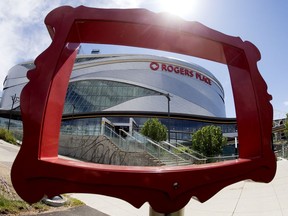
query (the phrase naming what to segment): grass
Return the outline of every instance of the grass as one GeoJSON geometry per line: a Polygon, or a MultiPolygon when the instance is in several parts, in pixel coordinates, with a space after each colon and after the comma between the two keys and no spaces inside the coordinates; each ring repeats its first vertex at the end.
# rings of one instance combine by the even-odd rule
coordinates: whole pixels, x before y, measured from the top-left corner
{"type": "Polygon", "coordinates": [[[49,210],[49,207],[42,203],[39,203],[41,202],[31,205],[31,206],[24,201],[20,200],[11,200],[2,195],[0,195],[0,215],[9,214],[19,214],[25,212],[41,212],[49,210]]]}
{"type": "MultiPolygon", "coordinates": [[[[51,207],[41,202],[41,201],[31,205],[22,200],[13,200],[9,199],[2,195],[0,195],[0,215],[12,215],[10,214],[17,215],[27,213],[42,213],[48,211],[58,210],[60,208],[58,207],[51,207]]],[[[68,208],[80,206],[84,205],[83,201],[78,200],[67,195],[65,195],[67,199],[67,201],[63,207],[68,208]]]]}
{"type": "Polygon", "coordinates": [[[81,201],[75,198],[73,198],[68,195],[64,195],[67,199],[67,201],[65,205],[67,207],[75,207],[84,205],[85,204],[81,201]]]}
{"type": "Polygon", "coordinates": [[[6,129],[2,128],[0,128],[0,139],[1,139],[9,143],[16,144],[17,144],[17,140],[16,139],[11,132],[6,129]]]}
{"type": "Polygon", "coordinates": [[[23,210],[27,208],[25,204],[23,202],[19,201],[13,201],[6,198],[2,195],[0,195],[0,213],[1,215],[8,214],[16,214],[23,210]]]}
{"type": "MultiPolygon", "coordinates": [[[[45,204],[41,201],[31,205],[21,199],[17,194],[13,187],[11,182],[10,171],[10,167],[0,163],[0,215],[14,215],[33,214],[37,214],[49,211],[55,211],[64,210],[73,207],[84,205],[84,203],[76,199],[69,196],[70,195],[65,195],[67,201],[63,207],[52,207],[45,204]]],[[[4,130],[0,128],[0,136],[6,136],[11,142],[10,136],[10,132],[5,129],[4,130]]]]}

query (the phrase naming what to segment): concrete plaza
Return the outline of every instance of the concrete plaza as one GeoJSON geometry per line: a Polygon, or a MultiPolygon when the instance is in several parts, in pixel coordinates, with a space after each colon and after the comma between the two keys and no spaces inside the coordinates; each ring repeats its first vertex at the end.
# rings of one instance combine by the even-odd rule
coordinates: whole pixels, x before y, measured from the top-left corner
{"type": "MultiPolygon", "coordinates": [[[[191,199],[184,211],[185,215],[212,216],[260,216],[288,216],[288,160],[279,160],[277,163],[277,172],[273,181],[267,184],[261,183],[256,183],[248,180],[239,182],[229,186],[223,189],[209,200],[204,203],[199,203],[198,201],[191,199]]],[[[137,215],[142,216],[149,216],[149,206],[146,202],[140,209],[135,208],[128,203],[122,200],[105,196],[89,194],[72,194],[72,196],[82,201],[87,205],[105,214],[113,216],[133,216],[137,215]]],[[[8,144],[1,140],[0,141],[0,163],[6,166],[11,166],[19,149],[19,147],[8,144]]],[[[59,211],[57,215],[62,215],[59,211]]]]}
{"type": "MultiPolygon", "coordinates": [[[[288,160],[280,160],[277,164],[277,172],[273,181],[267,184],[263,183],[256,183],[248,180],[239,182],[229,186],[223,189],[213,197],[204,203],[200,203],[192,198],[184,210],[184,215],[211,216],[261,216],[281,216],[288,215],[288,160]]],[[[74,194],[73,196],[83,201],[89,206],[109,215],[117,216],[121,215],[130,216],[149,216],[149,206],[146,202],[139,210],[135,208],[128,203],[124,201],[114,198],[99,195],[83,194],[74,194]]]]}

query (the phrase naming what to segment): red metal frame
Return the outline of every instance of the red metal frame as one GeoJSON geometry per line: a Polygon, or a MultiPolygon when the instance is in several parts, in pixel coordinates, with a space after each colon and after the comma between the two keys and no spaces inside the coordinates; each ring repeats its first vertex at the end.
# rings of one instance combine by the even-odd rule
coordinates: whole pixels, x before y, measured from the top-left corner
{"type": "Polygon", "coordinates": [[[275,156],[271,148],[272,116],[271,96],[267,92],[267,87],[257,68],[257,63],[260,59],[260,53],[254,45],[237,37],[231,37],[206,27],[200,23],[185,21],[179,18],[171,18],[166,15],[153,13],[143,9],[94,9],[81,6],[76,8],[65,6],[54,10],[47,15],[45,22],[53,40],[51,44],[35,61],[36,68],[28,72],[27,76],[30,81],[24,88],[21,94],[21,108],[24,134],[22,146],[13,165],[12,172],[13,185],[20,196],[29,203],[39,201],[45,194],[49,196],[71,192],[81,192],[102,194],[120,198],[127,201],[136,207],[140,207],[147,200],[155,211],[168,213],[182,209],[193,195],[203,203],[224,187],[235,182],[246,179],[262,182],[268,182],[272,180],[275,174],[276,166],[275,156]],[[236,109],[240,148],[239,153],[239,159],[231,161],[204,165],[193,165],[181,167],[133,167],[95,164],[62,159],[58,157],[58,145],[61,120],[65,97],[70,76],[78,46],[81,42],[125,45],[162,50],[194,56],[222,63],[227,64],[230,74],[236,109]]]}

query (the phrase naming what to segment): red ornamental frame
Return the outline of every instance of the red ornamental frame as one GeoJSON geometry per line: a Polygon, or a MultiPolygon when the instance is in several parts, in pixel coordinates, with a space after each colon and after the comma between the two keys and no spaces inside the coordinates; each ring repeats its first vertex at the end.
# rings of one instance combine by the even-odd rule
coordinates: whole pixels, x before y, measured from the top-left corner
{"type": "Polygon", "coordinates": [[[247,178],[260,182],[268,182],[272,180],[275,174],[276,166],[275,156],[271,148],[272,116],[273,110],[270,102],[272,98],[267,92],[267,87],[257,68],[257,61],[261,59],[259,50],[251,43],[210,29],[199,23],[186,21],[176,17],[172,18],[164,14],[158,14],[142,9],[101,9],[89,8],[82,6],[75,8],[64,6],[51,11],[47,16],[45,22],[52,38],[52,43],[35,61],[36,68],[28,71],[27,76],[30,81],[24,88],[21,94],[21,109],[23,124],[23,143],[12,168],[12,182],[18,194],[26,201],[30,203],[38,201],[45,195],[51,196],[59,194],[74,192],[102,194],[119,198],[127,201],[138,208],[147,200],[155,211],[165,213],[174,212],[185,206],[192,196],[197,197],[199,201],[203,202],[210,198],[225,186],[247,178]],[[241,146],[239,153],[239,159],[225,162],[200,165],[192,165],[180,167],[137,167],[95,164],[62,159],[58,157],[58,145],[63,107],[68,84],[78,47],[81,42],[90,43],[124,45],[162,50],[194,56],[213,61],[227,64],[229,70],[236,108],[239,142],[241,146]]]}

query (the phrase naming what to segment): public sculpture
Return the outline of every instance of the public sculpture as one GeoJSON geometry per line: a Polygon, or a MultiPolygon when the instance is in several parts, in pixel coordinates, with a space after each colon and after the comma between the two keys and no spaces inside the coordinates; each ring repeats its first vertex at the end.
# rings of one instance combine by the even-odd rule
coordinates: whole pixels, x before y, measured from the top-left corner
{"type": "Polygon", "coordinates": [[[17,193],[26,201],[30,203],[37,202],[45,195],[50,196],[71,192],[92,193],[102,194],[120,198],[139,208],[147,200],[155,211],[165,213],[174,212],[185,206],[192,196],[197,197],[199,201],[204,202],[224,187],[230,184],[246,179],[251,179],[258,182],[270,182],[275,175],[276,165],[275,157],[271,146],[272,114],[271,97],[267,92],[267,87],[257,68],[257,63],[260,59],[260,53],[254,45],[237,37],[232,37],[208,28],[199,23],[185,21],[179,18],[172,19],[163,14],[158,14],[142,9],[97,9],[82,7],[73,8],[68,6],[64,6],[54,10],[47,15],[45,22],[52,39],[52,43],[35,61],[36,68],[28,71],[27,76],[30,81],[24,88],[21,94],[21,109],[23,124],[23,142],[12,169],[12,180],[17,193]],[[162,50],[194,56],[213,61],[227,64],[230,74],[236,109],[239,140],[241,146],[239,150],[239,159],[230,161],[203,165],[192,165],[181,167],[134,167],[96,164],[62,159],[58,157],[58,144],[63,107],[67,88],[78,46],[81,42],[90,43],[124,45],[162,50]]]}

